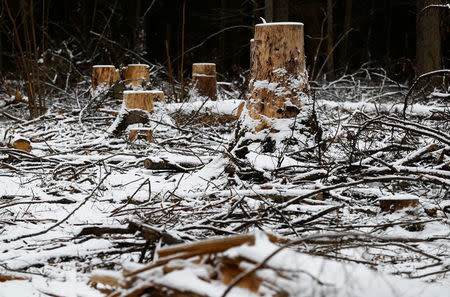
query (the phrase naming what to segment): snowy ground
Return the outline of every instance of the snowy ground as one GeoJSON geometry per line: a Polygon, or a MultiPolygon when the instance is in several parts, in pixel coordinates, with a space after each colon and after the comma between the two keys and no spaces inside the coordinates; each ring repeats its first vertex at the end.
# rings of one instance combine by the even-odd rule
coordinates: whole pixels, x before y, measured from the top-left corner
{"type": "MultiPolygon", "coordinates": [[[[18,151],[6,146],[0,147],[0,275],[18,279],[0,282],[0,296],[104,296],[87,285],[90,273],[95,269],[120,270],[128,262],[151,262],[155,248],[168,244],[163,235],[168,235],[180,242],[265,230],[293,240],[313,235],[324,235],[324,240],[316,239],[290,248],[303,253],[288,265],[281,263],[282,256],[274,260],[277,264],[305,270],[340,289],[326,290],[317,281],[297,296],[315,296],[321,292],[333,296],[450,296],[450,230],[447,210],[450,205],[450,159],[449,110],[448,99],[435,93],[409,107],[406,121],[401,116],[406,89],[387,81],[369,84],[347,77],[335,83],[316,87],[315,107],[323,132],[320,144],[300,151],[288,151],[280,163],[280,156],[249,155],[254,165],[249,178],[228,172],[230,160],[227,150],[235,135],[235,123],[203,126],[185,117],[186,126],[166,115],[177,111],[173,105],[157,107],[152,125],[155,144],[140,140],[129,144],[127,137],[111,138],[106,131],[116,116],[105,113],[93,113],[79,122],[79,104],[56,99],[47,115],[35,121],[21,120],[25,106],[7,106],[1,110],[9,116],[1,118],[0,136],[5,144],[18,137],[31,140],[32,152],[18,151]],[[420,206],[393,212],[381,212],[379,202],[383,198],[395,199],[418,198],[420,206]],[[143,167],[146,158],[180,165],[178,169],[151,170],[143,167]],[[130,222],[155,228],[159,234],[153,242],[141,232],[128,228],[130,222]],[[356,235],[325,241],[327,234],[348,234],[356,235]],[[254,172],[261,172],[265,178],[261,181],[252,178],[254,172]],[[322,262],[323,270],[318,270],[319,258],[322,262]]],[[[225,101],[215,107],[227,113],[238,105],[239,101],[225,101]]],[[[103,103],[106,110],[119,110],[120,101],[112,100],[103,103]]],[[[236,99],[232,93],[221,95],[221,100],[236,99]]],[[[274,247],[268,247],[260,253],[268,253],[274,247]]]]}

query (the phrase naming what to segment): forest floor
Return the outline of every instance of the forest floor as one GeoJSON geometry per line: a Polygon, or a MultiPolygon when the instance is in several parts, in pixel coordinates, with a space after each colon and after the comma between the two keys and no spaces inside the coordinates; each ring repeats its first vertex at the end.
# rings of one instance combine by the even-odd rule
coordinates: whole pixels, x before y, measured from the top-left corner
{"type": "MultiPolygon", "coordinates": [[[[7,105],[0,110],[0,215],[0,296],[105,296],[88,283],[90,276],[97,271],[122,271],[125,267],[140,268],[156,260],[154,251],[172,244],[182,244],[211,238],[250,234],[262,230],[298,243],[290,246],[284,254],[298,264],[284,267],[301,271],[308,284],[293,281],[286,290],[292,296],[356,296],[410,296],[450,296],[450,194],[450,110],[448,90],[415,94],[409,98],[405,118],[402,114],[407,87],[397,84],[373,69],[346,76],[332,83],[312,84],[315,111],[322,131],[316,145],[297,151],[287,151],[283,156],[249,155],[254,166],[246,171],[236,167],[228,149],[235,137],[236,121],[196,120],[207,112],[228,114],[241,103],[238,90],[221,88],[218,102],[206,106],[199,103],[199,109],[186,114],[189,104],[161,104],[156,107],[151,125],[154,143],[141,139],[130,142],[127,135],[112,137],[107,131],[116,116],[110,112],[120,110],[121,100],[110,98],[102,102],[102,110],[79,115],[86,101],[54,96],[47,113],[36,120],[24,120],[25,104],[7,105]],[[28,139],[33,149],[28,152],[9,147],[14,139],[28,139]],[[395,206],[399,201],[412,205],[396,211],[395,206]],[[382,210],[383,203],[390,203],[387,209],[382,210]]],[[[262,260],[276,248],[258,239],[262,260]]],[[[227,286],[218,286],[211,296],[221,296],[227,286]]],[[[171,277],[159,286],[171,287],[171,277]]],[[[190,289],[179,285],[174,287],[181,291],[190,289]]]]}

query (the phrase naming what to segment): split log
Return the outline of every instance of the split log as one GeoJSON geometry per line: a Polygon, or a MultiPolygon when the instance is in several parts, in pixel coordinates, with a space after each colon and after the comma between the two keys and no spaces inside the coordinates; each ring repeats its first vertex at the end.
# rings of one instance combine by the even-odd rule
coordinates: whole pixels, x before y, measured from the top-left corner
{"type": "Polygon", "coordinates": [[[130,84],[134,87],[142,87],[144,82],[149,82],[149,66],[145,64],[130,64],[124,69],[123,74],[123,78],[126,86],[130,84]]]}
{"type": "Polygon", "coordinates": [[[192,66],[192,80],[193,90],[200,96],[205,97],[210,100],[217,100],[217,91],[216,68],[216,64],[212,63],[194,63],[192,66]]]}
{"type": "MultiPolygon", "coordinates": [[[[247,101],[247,107],[249,111],[249,116],[256,120],[260,120],[264,117],[277,119],[295,117],[299,112],[302,105],[301,101],[309,98],[309,88],[306,68],[304,48],[304,35],[302,23],[266,23],[256,25],[254,39],[251,43],[251,78],[249,88],[251,94],[247,101]]],[[[270,124],[264,123],[255,129],[258,131],[271,126],[270,124]]]]}
{"type": "Polygon", "coordinates": [[[396,211],[401,210],[405,208],[412,207],[417,207],[419,204],[419,199],[417,198],[407,198],[409,199],[403,198],[380,198],[379,201],[380,207],[383,212],[396,211]]]}
{"type": "Polygon", "coordinates": [[[120,78],[120,74],[118,70],[112,65],[94,65],[92,71],[92,88],[95,89],[99,86],[103,84],[104,85],[109,86],[117,82],[120,78]]]}

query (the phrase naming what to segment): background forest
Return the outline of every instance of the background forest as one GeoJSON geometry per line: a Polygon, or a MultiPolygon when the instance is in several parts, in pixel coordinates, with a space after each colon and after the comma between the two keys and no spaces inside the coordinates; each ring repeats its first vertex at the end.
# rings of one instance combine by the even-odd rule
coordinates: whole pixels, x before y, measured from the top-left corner
{"type": "Polygon", "coordinates": [[[423,8],[429,5],[445,5],[445,1],[433,0],[366,0],[362,1],[344,0],[337,1],[303,0],[214,0],[209,1],[191,0],[140,1],[98,0],[60,1],[50,0],[2,0],[0,15],[0,69],[3,75],[19,74],[23,69],[22,56],[33,57],[44,67],[69,67],[66,58],[72,62],[71,69],[61,69],[72,74],[71,80],[76,81],[77,71],[87,72],[93,64],[125,65],[134,62],[159,64],[172,71],[177,80],[189,76],[190,68],[185,66],[197,62],[216,62],[220,80],[228,80],[246,72],[249,67],[249,46],[255,24],[262,22],[261,17],[269,21],[297,21],[305,23],[305,48],[310,80],[332,79],[360,68],[364,64],[384,68],[390,77],[401,83],[410,82],[416,74],[448,67],[450,62],[450,26],[449,9],[434,7],[423,8]]]}

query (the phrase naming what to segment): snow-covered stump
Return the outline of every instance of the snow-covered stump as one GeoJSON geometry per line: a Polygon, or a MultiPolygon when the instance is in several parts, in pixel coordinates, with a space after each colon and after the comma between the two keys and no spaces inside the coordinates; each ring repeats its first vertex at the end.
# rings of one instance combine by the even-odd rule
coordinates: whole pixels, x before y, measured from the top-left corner
{"type": "MultiPolygon", "coordinates": [[[[244,109],[240,118],[235,140],[231,148],[232,153],[241,160],[246,158],[250,166],[262,173],[284,166],[294,165],[297,161],[286,156],[286,152],[302,151],[307,147],[314,147],[321,137],[321,131],[316,119],[310,95],[307,71],[306,72],[302,23],[266,23],[256,25],[254,39],[251,40],[251,79],[249,85],[249,95],[244,109]]],[[[303,154],[302,158],[309,160],[312,156],[310,151],[303,154]]]]}
{"type": "Polygon", "coordinates": [[[251,78],[249,86],[250,96],[247,102],[248,113],[251,118],[259,121],[259,123],[255,128],[255,132],[271,127],[271,119],[293,118],[299,113],[303,101],[309,100],[309,89],[304,50],[304,36],[302,23],[266,23],[256,25],[254,38],[251,42],[251,78]]]}
{"type": "MultiPolygon", "coordinates": [[[[155,90],[151,91],[124,91],[124,105],[126,110],[135,109],[146,111],[149,113],[153,113],[154,102],[164,102],[164,94],[162,91],[155,90]]],[[[146,136],[146,140],[153,143],[153,134],[152,130],[143,128],[145,129],[134,129],[130,131],[130,141],[134,141],[139,133],[140,132],[144,132],[146,136]]]]}
{"type": "Polygon", "coordinates": [[[105,86],[110,86],[120,80],[120,72],[112,65],[94,65],[92,69],[92,87],[94,90],[98,87],[102,85],[105,86]]]}
{"type": "Polygon", "coordinates": [[[130,85],[134,88],[142,88],[145,82],[149,82],[149,65],[143,64],[129,64],[123,71],[123,77],[125,85],[130,85]]]}
{"type": "Polygon", "coordinates": [[[207,100],[217,100],[217,89],[216,68],[216,64],[212,63],[194,63],[192,66],[192,85],[194,94],[203,97],[207,100]]]}

